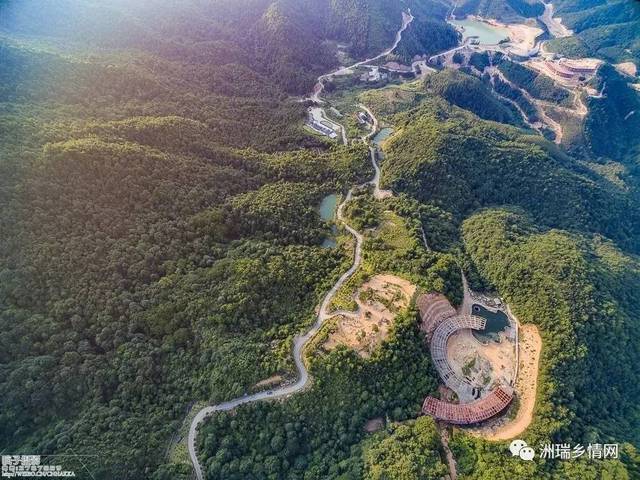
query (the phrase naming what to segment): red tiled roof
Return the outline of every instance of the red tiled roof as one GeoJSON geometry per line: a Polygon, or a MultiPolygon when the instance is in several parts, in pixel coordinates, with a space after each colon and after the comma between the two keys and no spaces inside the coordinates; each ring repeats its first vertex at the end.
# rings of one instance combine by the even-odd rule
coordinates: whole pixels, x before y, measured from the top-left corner
{"type": "Polygon", "coordinates": [[[506,386],[499,386],[484,397],[467,404],[454,404],[442,401],[433,397],[427,397],[424,402],[422,412],[444,422],[460,425],[478,423],[494,416],[504,410],[509,404],[513,398],[513,388],[506,386]]]}

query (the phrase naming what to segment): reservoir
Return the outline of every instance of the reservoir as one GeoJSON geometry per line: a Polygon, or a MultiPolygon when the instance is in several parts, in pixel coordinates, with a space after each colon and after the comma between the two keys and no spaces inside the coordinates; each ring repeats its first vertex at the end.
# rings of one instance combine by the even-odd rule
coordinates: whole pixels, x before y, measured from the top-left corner
{"type": "Polygon", "coordinates": [[[499,333],[505,330],[510,324],[508,316],[502,311],[493,312],[477,304],[473,304],[472,309],[472,314],[487,319],[485,329],[481,331],[471,330],[475,338],[483,343],[487,343],[491,341],[499,342],[499,333]]]}
{"type": "MultiPolygon", "coordinates": [[[[337,194],[330,194],[323,198],[319,207],[319,213],[322,220],[326,222],[332,222],[335,216],[336,212],[339,195],[337,194]]],[[[337,233],[337,229],[335,225],[331,225],[332,235],[324,239],[322,246],[324,248],[332,248],[336,246],[335,234],[337,233]]]]}
{"type": "Polygon", "coordinates": [[[383,128],[374,136],[373,141],[373,143],[378,146],[382,143],[393,134],[393,129],[391,128],[383,128]]]}
{"type": "Polygon", "coordinates": [[[449,23],[463,30],[463,41],[470,37],[477,37],[480,44],[489,45],[495,45],[508,38],[508,30],[505,28],[495,26],[485,22],[473,19],[466,19],[462,20],[450,20],[449,23]]]}
{"type": "Polygon", "coordinates": [[[320,204],[319,209],[319,213],[323,221],[331,221],[335,216],[338,198],[338,194],[330,194],[323,198],[320,204]]]}

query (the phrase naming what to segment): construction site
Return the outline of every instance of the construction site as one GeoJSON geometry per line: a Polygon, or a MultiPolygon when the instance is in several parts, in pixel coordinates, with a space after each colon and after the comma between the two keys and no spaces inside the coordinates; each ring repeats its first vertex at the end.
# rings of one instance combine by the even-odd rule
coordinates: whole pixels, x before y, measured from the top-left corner
{"type": "Polygon", "coordinates": [[[501,413],[509,406],[515,395],[514,387],[517,375],[518,355],[518,323],[504,312],[500,301],[486,299],[473,293],[466,287],[465,300],[457,312],[445,296],[437,293],[422,294],[416,302],[421,318],[421,329],[425,334],[434,365],[443,383],[440,389],[441,398],[427,397],[423,405],[423,413],[447,423],[459,425],[470,425],[485,421],[501,413]],[[496,320],[505,319],[503,323],[496,320]],[[475,332],[483,334],[476,336],[475,332]]]}
{"type": "Polygon", "coordinates": [[[603,61],[589,58],[577,59],[557,58],[557,55],[547,55],[543,57],[539,57],[526,62],[526,65],[539,72],[551,78],[558,83],[566,87],[576,87],[589,81],[596,73],[603,61]]]}

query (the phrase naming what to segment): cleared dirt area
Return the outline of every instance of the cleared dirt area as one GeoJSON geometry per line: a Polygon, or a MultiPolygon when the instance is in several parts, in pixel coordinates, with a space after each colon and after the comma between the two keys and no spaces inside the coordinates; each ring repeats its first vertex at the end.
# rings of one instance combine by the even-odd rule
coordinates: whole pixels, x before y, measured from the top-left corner
{"type": "Polygon", "coordinates": [[[363,357],[368,357],[387,336],[394,319],[399,312],[408,306],[417,288],[408,281],[396,276],[384,274],[375,276],[360,286],[355,293],[355,299],[359,309],[355,312],[341,312],[335,327],[322,347],[329,351],[340,345],[344,345],[355,350],[363,357]]]}
{"type": "Polygon", "coordinates": [[[364,426],[364,430],[369,433],[372,433],[377,431],[383,428],[384,426],[384,419],[381,417],[376,417],[378,418],[371,419],[366,422],[364,426]]]}
{"type": "Polygon", "coordinates": [[[525,431],[532,421],[536,395],[540,353],[543,345],[536,325],[523,325],[519,330],[519,369],[516,384],[517,403],[510,408],[518,408],[515,417],[507,415],[490,422],[480,428],[473,429],[469,432],[487,439],[496,441],[512,439],[525,431]]]}
{"type": "Polygon", "coordinates": [[[480,343],[468,328],[457,332],[452,335],[447,346],[447,355],[450,364],[456,373],[462,377],[470,379],[473,385],[489,389],[494,384],[509,384],[514,376],[515,355],[513,342],[509,341],[503,333],[500,334],[500,343],[494,342],[480,343]]]}
{"type": "Polygon", "coordinates": [[[262,389],[263,388],[268,387],[282,383],[283,379],[282,376],[278,375],[274,375],[255,384],[254,388],[258,389],[262,389]]]}
{"type": "Polygon", "coordinates": [[[618,71],[624,74],[628,75],[632,77],[636,77],[637,75],[637,69],[636,65],[632,62],[623,62],[625,63],[620,63],[613,66],[618,70],[618,71]]]}
{"type": "Polygon", "coordinates": [[[516,54],[520,53],[524,55],[535,47],[537,38],[545,32],[540,28],[522,24],[503,25],[509,31],[509,38],[512,44],[511,50],[516,54]]]}

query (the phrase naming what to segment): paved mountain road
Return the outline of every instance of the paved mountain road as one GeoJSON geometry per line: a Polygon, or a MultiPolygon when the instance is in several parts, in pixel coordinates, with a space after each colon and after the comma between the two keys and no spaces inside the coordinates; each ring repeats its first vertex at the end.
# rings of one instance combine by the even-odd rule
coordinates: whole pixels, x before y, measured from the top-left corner
{"type": "MultiPolygon", "coordinates": [[[[196,441],[198,427],[207,416],[219,411],[229,411],[241,405],[269,399],[283,398],[303,390],[309,383],[309,373],[304,363],[302,352],[309,340],[318,333],[324,321],[337,313],[328,313],[328,307],[336,293],[355,272],[361,264],[363,236],[353,228],[347,224],[344,218],[344,207],[352,198],[354,187],[348,193],[337,209],[337,219],[355,239],[355,247],[353,264],[339,279],[327,293],[322,302],[315,322],[306,334],[294,337],[293,356],[298,376],[297,381],[292,384],[248,395],[215,405],[202,408],[195,416],[191,422],[187,440],[189,454],[197,480],[204,480],[203,472],[197,456],[196,441]]],[[[403,21],[400,29],[397,33],[393,46],[379,55],[320,77],[311,98],[321,104],[320,95],[324,89],[323,80],[339,74],[343,74],[348,70],[378,59],[392,52],[400,42],[403,33],[414,18],[410,12],[403,14],[403,21]]],[[[387,195],[387,191],[381,191],[379,187],[380,171],[376,161],[375,150],[372,146],[371,158],[375,171],[374,179],[360,186],[373,185],[376,196],[387,195]]],[[[369,138],[373,138],[377,130],[377,119],[369,112],[374,120],[374,128],[372,134],[369,138]]]]}

